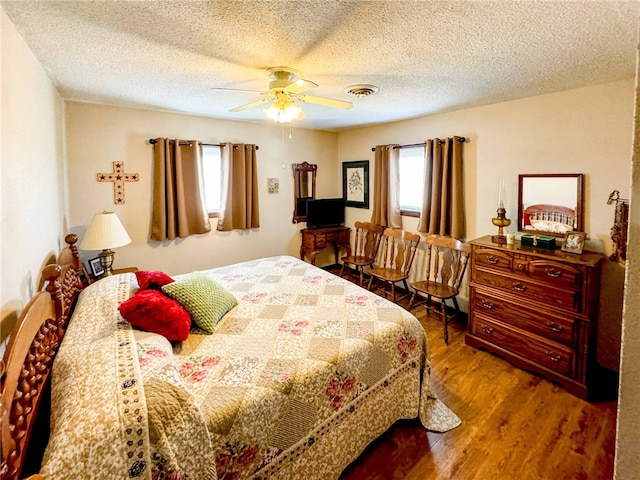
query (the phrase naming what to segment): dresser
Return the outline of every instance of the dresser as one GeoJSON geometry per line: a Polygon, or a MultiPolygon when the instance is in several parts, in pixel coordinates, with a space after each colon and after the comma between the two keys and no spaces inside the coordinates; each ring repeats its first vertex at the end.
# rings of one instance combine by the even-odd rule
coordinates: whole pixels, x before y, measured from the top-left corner
{"type": "Polygon", "coordinates": [[[465,344],[498,354],[518,367],[536,372],[561,385],[569,392],[584,399],[588,399],[596,361],[596,346],[600,272],[604,254],[586,251],[580,255],[563,252],[559,249],[547,250],[522,247],[518,241],[511,245],[493,243],[490,235],[470,242],[472,246],[470,278],[469,321],[465,344]]]}
{"type": "Polygon", "coordinates": [[[347,257],[351,254],[350,241],[350,227],[339,226],[337,227],[306,228],[301,230],[302,242],[301,240],[300,256],[301,260],[305,260],[305,254],[309,254],[311,264],[315,265],[316,257],[321,250],[331,245],[334,247],[335,263],[339,264],[339,248],[345,248],[347,257]]]}

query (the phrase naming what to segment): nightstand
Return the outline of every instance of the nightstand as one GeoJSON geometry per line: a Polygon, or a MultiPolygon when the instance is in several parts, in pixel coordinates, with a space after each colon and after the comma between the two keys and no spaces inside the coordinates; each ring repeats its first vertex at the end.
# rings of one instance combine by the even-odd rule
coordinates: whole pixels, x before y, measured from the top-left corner
{"type": "Polygon", "coordinates": [[[115,274],[130,273],[134,273],[138,271],[139,269],[136,267],[128,267],[124,268],[116,269],[112,270],[112,274],[117,275],[115,274]]]}

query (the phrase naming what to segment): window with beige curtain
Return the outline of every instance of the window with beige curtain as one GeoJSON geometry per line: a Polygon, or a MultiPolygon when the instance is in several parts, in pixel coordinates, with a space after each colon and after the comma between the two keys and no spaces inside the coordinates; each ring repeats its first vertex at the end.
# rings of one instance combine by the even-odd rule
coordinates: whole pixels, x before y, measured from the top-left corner
{"type": "Polygon", "coordinates": [[[202,146],[197,140],[187,141],[175,139],[157,138],[154,147],[154,166],[153,207],[151,229],[151,240],[161,241],[166,240],[172,240],[178,237],[183,238],[193,234],[208,233],[211,229],[204,198],[202,159],[202,146]]]}
{"type": "Polygon", "coordinates": [[[398,193],[399,189],[399,184],[398,145],[380,145],[375,147],[374,174],[373,203],[373,209],[371,222],[379,225],[396,228],[401,228],[402,224],[398,193]]]}
{"type": "Polygon", "coordinates": [[[464,138],[460,137],[442,139],[437,138],[426,141],[425,156],[425,174],[423,204],[417,231],[427,234],[449,235],[458,239],[464,239],[466,234],[465,228],[463,182],[463,160],[462,151],[464,138]]]}
{"type": "Polygon", "coordinates": [[[217,230],[222,231],[228,231],[236,229],[250,229],[259,227],[259,212],[256,146],[249,144],[238,144],[226,143],[221,145],[222,172],[221,199],[217,230]]]}

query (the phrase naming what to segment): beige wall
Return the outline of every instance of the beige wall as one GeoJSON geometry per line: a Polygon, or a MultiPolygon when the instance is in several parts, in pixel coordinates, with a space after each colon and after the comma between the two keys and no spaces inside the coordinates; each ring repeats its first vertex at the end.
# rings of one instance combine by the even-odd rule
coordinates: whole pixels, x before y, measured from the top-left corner
{"type": "Polygon", "coordinates": [[[39,272],[50,256],[59,250],[67,225],[65,202],[64,147],[64,104],[46,74],[4,12],[0,7],[1,69],[1,118],[0,141],[1,146],[0,255],[0,316],[2,337],[9,333],[17,317],[40,283],[39,272]]]}
{"type": "MultiPolygon", "coordinates": [[[[633,123],[634,79],[621,81],[469,109],[343,132],[339,135],[338,154],[339,161],[370,160],[370,180],[374,175],[372,147],[379,144],[395,143],[406,144],[421,142],[428,138],[458,135],[470,139],[464,146],[465,190],[465,209],[467,220],[467,239],[497,233],[490,220],[496,213],[499,177],[505,177],[507,218],[512,219],[512,230],[516,231],[518,174],[533,173],[585,173],[585,229],[590,237],[589,248],[611,254],[610,230],[613,220],[613,206],[605,204],[609,195],[616,188],[625,197],[630,189],[630,165],[633,123]]],[[[603,270],[602,304],[599,327],[598,360],[609,369],[618,370],[624,270],[620,265],[606,261],[603,270]]],[[[370,219],[371,210],[348,208],[347,223],[370,219]]],[[[417,218],[403,217],[403,227],[417,232],[417,218]]],[[[423,257],[418,255],[412,277],[417,278],[422,271],[423,257]]]]}
{"type": "MultiPolygon", "coordinates": [[[[614,479],[619,480],[634,480],[638,478],[640,470],[640,415],[638,415],[638,406],[640,402],[640,209],[637,203],[640,196],[640,120],[638,116],[640,109],[640,88],[636,82],[635,113],[636,111],[631,196],[636,204],[630,207],[629,242],[627,254],[627,274],[625,282],[626,295],[622,329],[622,344],[616,444],[616,453],[614,479]]],[[[637,71],[640,73],[640,64],[637,71]]]]}
{"type": "MultiPolygon", "coordinates": [[[[337,134],[293,128],[292,139],[283,136],[281,127],[272,123],[246,123],[146,110],[67,102],[67,121],[70,211],[71,227],[74,232],[83,234],[95,213],[106,209],[117,213],[132,239],[132,244],[117,249],[114,267],[136,266],[142,269],[158,269],[174,274],[209,268],[260,257],[283,254],[299,255],[299,225],[292,224],[293,200],[293,181],[291,164],[305,161],[318,164],[317,190],[320,197],[340,195],[338,164],[335,160],[337,153],[337,134]],[[152,202],[152,172],[153,150],[147,139],[156,137],[195,139],[208,143],[226,142],[259,144],[258,165],[261,228],[248,231],[214,232],[169,242],[149,242],[149,231],[152,202]],[[125,205],[114,205],[112,183],[97,183],[96,173],[110,172],[114,161],[124,161],[125,171],[140,174],[139,182],[125,184],[125,205]],[[267,194],[267,178],[280,178],[280,194],[267,194]]],[[[84,258],[95,256],[96,252],[80,252],[84,258]]]]}

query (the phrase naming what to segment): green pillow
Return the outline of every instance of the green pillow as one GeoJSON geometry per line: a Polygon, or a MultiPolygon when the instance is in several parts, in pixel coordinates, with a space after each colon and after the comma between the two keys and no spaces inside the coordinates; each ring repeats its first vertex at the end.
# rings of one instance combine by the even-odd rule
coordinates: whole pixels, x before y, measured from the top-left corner
{"type": "Polygon", "coordinates": [[[189,314],[198,327],[207,332],[211,333],[220,319],[238,303],[235,297],[216,282],[200,272],[194,272],[161,287],[163,292],[169,297],[180,303],[189,314]]]}

